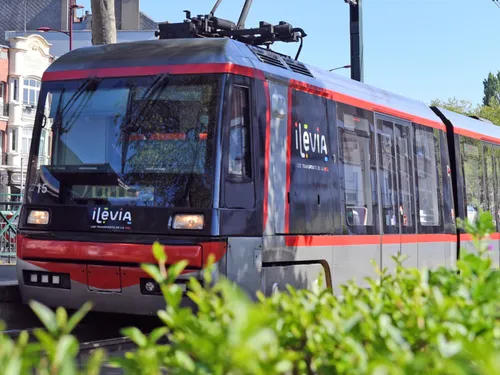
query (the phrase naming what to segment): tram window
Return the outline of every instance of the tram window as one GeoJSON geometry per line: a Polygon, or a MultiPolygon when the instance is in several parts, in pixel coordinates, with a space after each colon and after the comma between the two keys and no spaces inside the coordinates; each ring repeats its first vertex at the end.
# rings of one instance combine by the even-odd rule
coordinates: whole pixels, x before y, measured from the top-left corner
{"type": "Polygon", "coordinates": [[[466,216],[469,221],[474,221],[477,219],[479,212],[479,208],[485,209],[484,200],[483,172],[482,163],[482,155],[480,145],[480,141],[464,137],[461,137],[462,159],[462,166],[464,175],[466,210],[466,216]]]}
{"type": "Polygon", "coordinates": [[[347,225],[352,226],[372,226],[374,223],[374,211],[373,206],[376,193],[372,188],[372,179],[376,179],[375,172],[375,162],[374,153],[373,138],[370,133],[370,128],[368,120],[344,113],[343,118],[344,128],[341,132],[341,147],[344,171],[344,176],[345,212],[347,225]]]}
{"type": "Polygon", "coordinates": [[[495,199],[497,188],[496,176],[494,172],[494,166],[493,162],[494,156],[494,152],[491,145],[484,145],[483,150],[485,170],[484,169],[485,176],[484,180],[486,184],[485,189],[485,193],[487,197],[487,206],[492,216],[492,221],[496,229],[497,218],[496,211],[495,199]]]}
{"type": "Polygon", "coordinates": [[[417,126],[415,130],[415,142],[417,179],[418,189],[419,216],[421,226],[439,226],[441,222],[440,198],[442,182],[439,177],[441,169],[437,159],[439,158],[439,144],[436,139],[433,129],[417,126]]]}
{"type": "Polygon", "coordinates": [[[439,131],[440,141],[442,176],[443,186],[443,197],[444,221],[446,233],[454,233],[455,227],[455,219],[456,213],[455,213],[453,196],[452,187],[452,181],[451,168],[449,156],[448,152],[449,148],[445,131],[439,131]]]}
{"type": "Polygon", "coordinates": [[[228,167],[230,176],[244,179],[251,178],[250,136],[249,129],[249,117],[248,88],[239,86],[233,86],[231,105],[229,145],[229,163],[228,167]]]}

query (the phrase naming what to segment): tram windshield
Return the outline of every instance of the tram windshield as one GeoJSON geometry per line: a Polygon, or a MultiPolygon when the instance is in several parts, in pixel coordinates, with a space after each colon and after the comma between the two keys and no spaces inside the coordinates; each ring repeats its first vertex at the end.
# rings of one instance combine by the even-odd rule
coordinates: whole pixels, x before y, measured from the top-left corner
{"type": "Polygon", "coordinates": [[[102,204],[165,207],[193,207],[206,208],[212,206],[213,160],[219,98],[220,77],[213,75],[203,75],[181,76],[159,75],[152,77],[91,79],[67,82],[52,82],[45,84],[42,90],[40,104],[45,111],[38,111],[33,137],[31,152],[31,165],[38,165],[37,170],[30,173],[28,202],[34,204],[102,204]]]}

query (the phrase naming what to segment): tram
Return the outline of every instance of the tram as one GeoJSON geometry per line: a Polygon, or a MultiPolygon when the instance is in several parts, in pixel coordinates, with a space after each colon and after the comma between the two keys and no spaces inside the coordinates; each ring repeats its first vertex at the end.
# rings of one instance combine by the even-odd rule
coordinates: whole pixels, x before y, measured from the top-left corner
{"type": "MultiPolygon", "coordinates": [[[[165,246],[169,264],[185,258],[189,266],[176,282],[183,287],[189,277],[199,278],[210,254],[215,255],[217,273],[235,282],[252,296],[259,290],[268,295],[289,285],[308,289],[323,272],[327,285],[338,292],[338,286],[353,279],[366,287],[365,276],[377,277],[371,259],[380,267],[394,268],[393,254],[407,254],[407,267],[453,267],[461,247],[471,239],[456,229],[455,217],[475,217],[480,206],[491,211],[498,228],[500,216],[500,128],[480,119],[464,116],[336,75],[263,47],[275,41],[301,42],[306,33],[285,23],[273,26],[262,22],[258,29],[242,29],[213,16],[188,17],[185,23],[160,25],[159,39],[76,49],[60,57],[44,72],[30,151],[29,169],[17,240],[17,273],[23,302],[34,299],[49,305],[75,309],[91,299],[97,311],[152,315],[165,304],[158,287],[138,265],[155,262],[150,247],[156,240],[165,246]],[[46,164],[38,162],[42,146],[51,152],[46,164]]],[[[491,256],[498,267],[500,234],[496,232],[491,256]]]]}

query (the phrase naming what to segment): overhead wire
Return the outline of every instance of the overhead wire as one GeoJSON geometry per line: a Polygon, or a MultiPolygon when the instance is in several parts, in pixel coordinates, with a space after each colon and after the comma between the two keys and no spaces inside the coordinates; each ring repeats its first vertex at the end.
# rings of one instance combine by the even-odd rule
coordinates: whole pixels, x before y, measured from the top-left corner
{"type": "Polygon", "coordinates": [[[495,5],[500,9],[500,0],[492,0],[495,5]]]}

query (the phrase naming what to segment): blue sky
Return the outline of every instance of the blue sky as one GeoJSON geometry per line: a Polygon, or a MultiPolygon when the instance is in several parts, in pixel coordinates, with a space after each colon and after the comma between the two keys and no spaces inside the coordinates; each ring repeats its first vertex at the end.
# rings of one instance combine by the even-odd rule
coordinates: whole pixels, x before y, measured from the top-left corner
{"type": "MultiPolygon", "coordinates": [[[[483,93],[483,80],[489,72],[500,70],[500,11],[491,0],[364,0],[363,7],[364,51],[364,73],[365,83],[429,103],[434,98],[445,99],[453,97],[470,101],[474,104],[481,102],[483,93]]],[[[246,27],[254,27],[262,20],[275,24],[282,20],[289,22],[296,27],[302,27],[308,35],[305,39],[300,60],[326,69],[349,64],[349,9],[343,0],[254,0],[246,23],[246,27]]],[[[179,22],[185,17],[182,10],[189,9],[194,14],[207,14],[211,9],[216,0],[141,0],[141,10],[158,22],[168,21],[179,22]]],[[[223,0],[215,15],[237,21],[244,0],[223,0]]],[[[279,44],[274,45],[275,50],[294,56],[299,44],[279,44]]],[[[90,0],[78,0],[78,3],[90,10],[90,0]]],[[[349,70],[338,70],[338,74],[349,76],[349,70]]]]}

